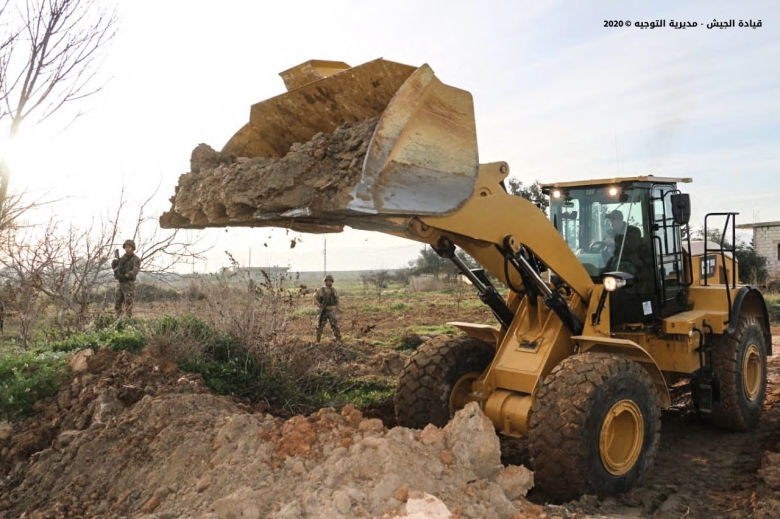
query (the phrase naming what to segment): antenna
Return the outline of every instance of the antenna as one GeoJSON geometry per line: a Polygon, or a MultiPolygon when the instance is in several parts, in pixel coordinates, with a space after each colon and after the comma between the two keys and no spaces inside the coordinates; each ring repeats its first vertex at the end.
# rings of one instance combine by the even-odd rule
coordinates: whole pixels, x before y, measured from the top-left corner
{"type": "Polygon", "coordinates": [[[324,236],[323,239],[323,275],[327,275],[327,240],[324,236]]]}
{"type": "Polygon", "coordinates": [[[615,143],[616,159],[617,169],[619,175],[619,160],[618,143],[617,134],[615,131],[615,143]]]}

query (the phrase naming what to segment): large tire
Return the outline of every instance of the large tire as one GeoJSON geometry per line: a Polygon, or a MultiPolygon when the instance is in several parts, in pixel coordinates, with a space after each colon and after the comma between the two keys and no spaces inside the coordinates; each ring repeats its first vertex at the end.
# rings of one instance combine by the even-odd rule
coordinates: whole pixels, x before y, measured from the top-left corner
{"type": "Polygon", "coordinates": [[[742,315],[739,320],[736,332],[733,336],[725,335],[715,336],[712,353],[714,374],[719,383],[719,402],[710,413],[701,413],[702,420],[725,429],[737,431],[746,431],[754,429],[758,423],[766,394],[767,374],[767,347],[761,322],[755,315],[742,315]]]}
{"type": "Polygon", "coordinates": [[[484,342],[468,337],[439,336],[423,343],[408,360],[399,378],[395,400],[395,414],[398,425],[411,428],[423,428],[430,423],[440,427],[445,426],[456,410],[454,401],[463,402],[452,398],[453,389],[460,380],[458,388],[460,394],[470,389],[470,382],[487,368],[495,353],[494,347],[484,342]]]}
{"type": "Polygon", "coordinates": [[[536,484],[549,499],[560,502],[568,501],[587,493],[605,496],[624,492],[643,482],[654,461],[660,437],[660,408],[652,378],[644,368],[623,356],[597,353],[572,356],[559,363],[540,385],[529,418],[529,447],[536,484]]]}

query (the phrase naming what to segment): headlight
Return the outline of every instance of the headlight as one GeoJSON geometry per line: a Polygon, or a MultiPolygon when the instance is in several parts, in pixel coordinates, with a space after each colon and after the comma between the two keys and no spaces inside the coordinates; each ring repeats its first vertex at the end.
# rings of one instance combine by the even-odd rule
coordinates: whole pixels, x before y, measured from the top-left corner
{"type": "Polygon", "coordinates": [[[603,280],[604,289],[609,292],[614,291],[619,288],[626,286],[626,280],[615,277],[609,276],[605,276],[603,280]]]}

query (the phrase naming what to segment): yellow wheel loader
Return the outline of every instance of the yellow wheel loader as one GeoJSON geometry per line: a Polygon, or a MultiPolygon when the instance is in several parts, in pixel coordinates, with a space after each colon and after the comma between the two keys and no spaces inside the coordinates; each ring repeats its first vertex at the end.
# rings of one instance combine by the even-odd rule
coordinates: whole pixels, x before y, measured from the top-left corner
{"type": "Polygon", "coordinates": [[[160,218],[163,227],[195,227],[235,225],[275,226],[314,232],[338,232],[345,226],[391,234],[425,243],[454,262],[496,316],[497,326],[452,322],[466,335],[434,338],[415,350],[399,377],[395,413],[400,426],[421,428],[430,423],[442,426],[468,402],[477,402],[501,434],[527,437],[537,484],[553,499],[567,500],[585,493],[605,495],[626,491],[645,480],[659,445],[661,410],[670,405],[669,385],[688,379],[702,420],[730,430],[749,430],[757,425],[766,391],[766,359],[771,350],[768,313],[761,291],[737,284],[735,253],[723,244],[734,243],[734,213],[707,214],[704,231],[716,216],[726,218],[720,243],[690,242],[690,201],[678,188],[691,180],[648,176],[546,184],[550,217],[530,201],[508,193],[503,182],[510,171],[506,162],[479,164],[472,98],[468,92],[443,84],[427,65],[417,68],[380,59],[353,68],[341,62],[311,61],[282,73],[289,92],[252,106],[249,122],[224,146],[222,156],[261,157],[280,162],[296,143],[304,143],[322,132],[334,132],[341,124],[379,118],[362,161],[360,177],[333,206],[312,203],[311,196],[283,207],[265,200],[241,200],[241,213],[232,214],[229,205],[213,212],[219,219],[193,221],[179,214],[178,189],[171,211],[160,218]],[[477,261],[481,268],[469,269],[455,253],[459,247],[477,261]],[[505,297],[490,279],[508,288],[505,297]]]}

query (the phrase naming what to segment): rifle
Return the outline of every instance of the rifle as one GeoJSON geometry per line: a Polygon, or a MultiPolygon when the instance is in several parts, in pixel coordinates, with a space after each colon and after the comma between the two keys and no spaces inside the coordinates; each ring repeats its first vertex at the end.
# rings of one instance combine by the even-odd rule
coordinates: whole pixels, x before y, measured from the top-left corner
{"type": "Polygon", "coordinates": [[[114,254],[116,262],[116,266],[112,268],[114,275],[114,277],[118,280],[120,280],[121,274],[120,270],[121,268],[119,249],[115,249],[114,254]]]}
{"type": "Polygon", "coordinates": [[[326,305],[324,299],[323,299],[318,316],[318,328],[321,329],[324,327],[324,324],[326,312],[326,305]]]}

